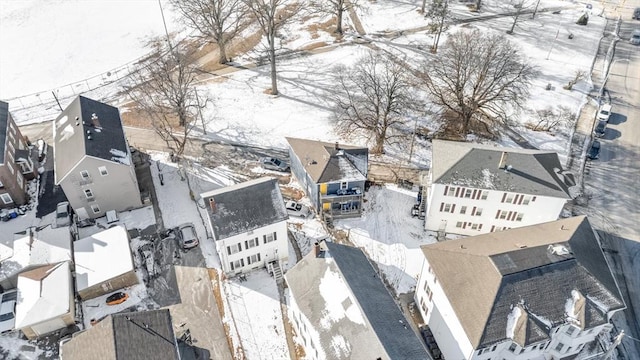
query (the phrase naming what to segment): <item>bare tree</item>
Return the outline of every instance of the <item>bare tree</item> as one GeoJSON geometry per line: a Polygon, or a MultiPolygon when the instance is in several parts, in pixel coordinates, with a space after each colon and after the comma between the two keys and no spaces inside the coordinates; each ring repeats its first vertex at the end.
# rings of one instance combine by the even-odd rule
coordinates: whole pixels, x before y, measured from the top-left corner
{"type": "Polygon", "coordinates": [[[518,49],[504,36],[485,34],[477,30],[469,32],[461,30],[451,35],[439,55],[429,59],[425,64],[424,83],[435,105],[441,107],[448,116],[449,121],[456,121],[457,131],[464,136],[468,135],[471,123],[476,122],[492,125],[498,120],[506,120],[506,115],[508,109],[520,109],[529,95],[528,89],[531,81],[537,74],[535,68],[523,59],[518,49]]]}
{"type": "Polygon", "coordinates": [[[558,128],[570,123],[574,116],[574,114],[571,109],[565,106],[559,106],[557,111],[552,107],[536,110],[536,114],[539,120],[535,123],[531,123],[526,126],[534,131],[543,131],[548,132],[556,130],[558,128]]]}
{"type": "Polygon", "coordinates": [[[439,42],[442,32],[446,31],[448,27],[448,21],[450,17],[450,12],[448,6],[448,0],[432,0],[430,5],[428,11],[425,16],[430,19],[429,29],[431,33],[435,34],[433,43],[432,48],[432,52],[437,52],[439,42]]]}
{"type": "Polygon", "coordinates": [[[343,34],[343,30],[342,26],[344,13],[356,8],[359,6],[359,0],[310,0],[310,7],[321,13],[328,14],[336,17],[336,28],[335,32],[341,35],[343,34]]]}
{"type": "Polygon", "coordinates": [[[581,80],[585,79],[587,75],[587,73],[583,70],[577,70],[574,74],[574,76],[563,88],[567,90],[572,90],[573,86],[574,86],[581,80]]]}
{"type": "Polygon", "coordinates": [[[402,131],[407,125],[407,119],[410,112],[417,108],[417,101],[413,95],[413,89],[410,74],[402,64],[402,62],[395,59],[386,54],[370,53],[357,61],[355,67],[348,69],[340,68],[338,78],[340,89],[336,96],[337,113],[335,127],[337,133],[346,137],[353,135],[362,135],[373,141],[372,153],[384,153],[384,144],[392,144],[407,136],[402,131]]]}
{"type": "Polygon", "coordinates": [[[268,47],[268,57],[271,67],[271,80],[272,84],[271,91],[271,95],[278,95],[277,82],[276,57],[276,37],[279,30],[296,15],[297,15],[302,8],[301,2],[292,2],[285,0],[242,0],[254,16],[262,31],[267,41],[268,47]]]}
{"type": "Polygon", "coordinates": [[[170,0],[172,5],[177,11],[188,27],[196,31],[200,36],[208,41],[213,41],[218,45],[219,51],[219,63],[223,64],[228,61],[227,52],[227,44],[237,35],[241,28],[241,22],[246,14],[246,8],[241,0],[170,0]]]}
{"type": "Polygon", "coordinates": [[[513,34],[516,26],[520,19],[522,14],[526,11],[534,7],[535,4],[533,2],[522,0],[515,0],[515,3],[511,2],[505,4],[505,12],[512,14],[513,21],[510,30],[505,31],[508,34],[513,34]],[[511,11],[515,8],[515,12],[511,11]]]}
{"type": "MultiPolygon", "coordinates": [[[[195,86],[196,76],[196,69],[193,65],[193,51],[181,44],[173,47],[173,51],[167,51],[158,41],[155,45],[155,55],[149,58],[133,76],[131,86],[125,86],[125,90],[134,102],[137,109],[148,116],[154,130],[166,143],[168,148],[178,156],[182,155],[190,133],[195,126],[200,110],[208,104],[208,99],[200,99],[195,86]]],[[[203,129],[205,124],[201,117],[203,129]]]]}

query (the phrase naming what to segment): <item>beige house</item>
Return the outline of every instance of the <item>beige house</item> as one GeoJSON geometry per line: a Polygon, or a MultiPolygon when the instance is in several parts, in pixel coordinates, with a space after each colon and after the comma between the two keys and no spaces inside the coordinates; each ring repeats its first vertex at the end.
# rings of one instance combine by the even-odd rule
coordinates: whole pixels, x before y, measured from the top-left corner
{"type": "Polygon", "coordinates": [[[26,189],[26,181],[35,178],[35,169],[32,161],[29,155],[29,150],[25,140],[8,110],[8,103],[0,101],[0,208],[11,208],[25,204],[28,200],[26,189]]]}
{"type": "Polygon", "coordinates": [[[75,309],[70,262],[67,261],[44,266],[21,273],[18,278],[18,300],[16,306],[16,313],[15,328],[21,330],[28,339],[34,339],[47,334],[74,324],[75,320],[75,309]]]}
{"type": "Polygon", "coordinates": [[[94,298],[140,282],[135,271],[128,233],[124,226],[116,226],[74,242],[74,256],[76,268],[76,291],[83,300],[94,298]]]}
{"type": "Polygon", "coordinates": [[[141,207],[142,203],[134,166],[124,132],[118,108],[80,96],[79,96],[59,115],[54,124],[55,184],[61,186],[73,209],[80,219],[102,217],[109,210],[123,211],[141,207]]]}

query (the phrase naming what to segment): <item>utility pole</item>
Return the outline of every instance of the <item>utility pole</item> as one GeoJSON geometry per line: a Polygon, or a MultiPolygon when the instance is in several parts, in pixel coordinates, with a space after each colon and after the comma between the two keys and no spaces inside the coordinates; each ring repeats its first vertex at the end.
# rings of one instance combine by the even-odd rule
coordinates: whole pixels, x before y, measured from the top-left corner
{"type": "Polygon", "coordinates": [[[620,344],[622,339],[624,335],[624,330],[621,330],[619,334],[616,336],[614,341],[602,358],[604,360],[608,360],[617,346],[620,344]]]}
{"type": "Polygon", "coordinates": [[[173,54],[173,48],[170,39],[167,27],[163,10],[161,2],[161,0],[158,0],[158,3],[160,8],[162,19],[169,48],[172,54],[173,54]]]}
{"type": "Polygon", "coordinates": [[[537,0],[536,5],[534,9],[534,11],[532,15],[532,19],[534,19],[537,12],[540,1],[541,0],[537,0]]]}

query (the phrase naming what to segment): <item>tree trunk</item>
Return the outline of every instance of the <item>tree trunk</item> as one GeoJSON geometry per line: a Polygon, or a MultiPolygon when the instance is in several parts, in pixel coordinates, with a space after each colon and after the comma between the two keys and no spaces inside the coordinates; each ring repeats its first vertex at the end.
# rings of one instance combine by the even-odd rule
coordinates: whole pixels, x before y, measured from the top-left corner
{"type": "Polygon", "coordinates": [[[483,0],[476,0],[476,11],[479,11],[481,9],[482,1],[483,0]]]}
{"type": "Polygon", "coordinates": [[[337,10],[337,25],[336,30],[335,32],[341,35],[343,34],[342,22],[343,20],[343,14],[344,10],[342,5],[340,5],[337,10]]]}
{"type": "Polygon", "coordinates": [[[377,133],[375,137],[375,142],[374,147],[371,151],[375,154],[384,154],[384,150],[385,132],[380,132],[382,133],[377,133]]]}
{"type": "Polygon", "coordinates": [[[425,14],[426,8],[426,0],[424,0],[422,1],[421,12],[423,14],[425,14]]]}
{"type": "Polygon", "coordinates": [[[226,64],[228,61],[226,51],[226,41],[224,40],[220,40],[219,42],[218,40],[219,54],[219,63],[222,64],[226,64]]]}
{"type": "Polygon", "coordinates": [[[275,47],[274,43],[275,39],[272,39],[269,46],[270,46],[269,54],[271,69],[271,80],[272,84],[271,93],[273,95],[278,95],[277,83],[276,60],[275,47]]]}

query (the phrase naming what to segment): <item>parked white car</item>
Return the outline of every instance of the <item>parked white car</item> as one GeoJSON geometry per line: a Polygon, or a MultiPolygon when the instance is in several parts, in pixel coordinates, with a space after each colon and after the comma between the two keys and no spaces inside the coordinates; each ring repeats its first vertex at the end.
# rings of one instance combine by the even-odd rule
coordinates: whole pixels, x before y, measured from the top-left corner
{"type": "Polygon", "coordinates": [[[17,296],[17,290],[11,290],[1,294],[0,313],[0,333],[5,333],[14,330],[15,320],[15,312],[17,296]]]}
{"type": "Polygon", "coordinates": [[[290,216],[294,216],[303,218],[307,218],[308,217],[312,214],[310,209],[306,206],[297,202],[293,201],[286,201],[285,205],[288,213],[290,216]]]}
{"type": "Polygon", "coordinates": [[[634,30],[630,39],[630,43],[634,45],[640,45],[640,29],[635,29],[637,30],[634,30]]]}
{"type": "Polygon", "coordinates": [[[178,226],[178,234],[180,245],[184,250],[189,249],[198,246],[199,242],[196,233],[194,225],[191,223],[186,223],[178,226]]]}
{"type": "Polygon", "coordinates": [[[611,104],[603,104],[600,108],[597,115],[597,120],[602,121],[608,122],[611,114],[611,104]]]}
{"type": "Polygon", "coordinates": [[[264,157],[260,159],[260,163],[263,168],[269,170],[284,172],[289,172],[290,168],[288,163],[282,160],[275,158],[268,157],[264,157]]]}
{"type": "Polygon", "coordinates": [[[55,223],[56,227],[62,227],[69,226],[71,221],[70,219],[69,202],[64,201],[66,202],[62,202],[58,203],[56,210],[56,216],[55,223]]]}

